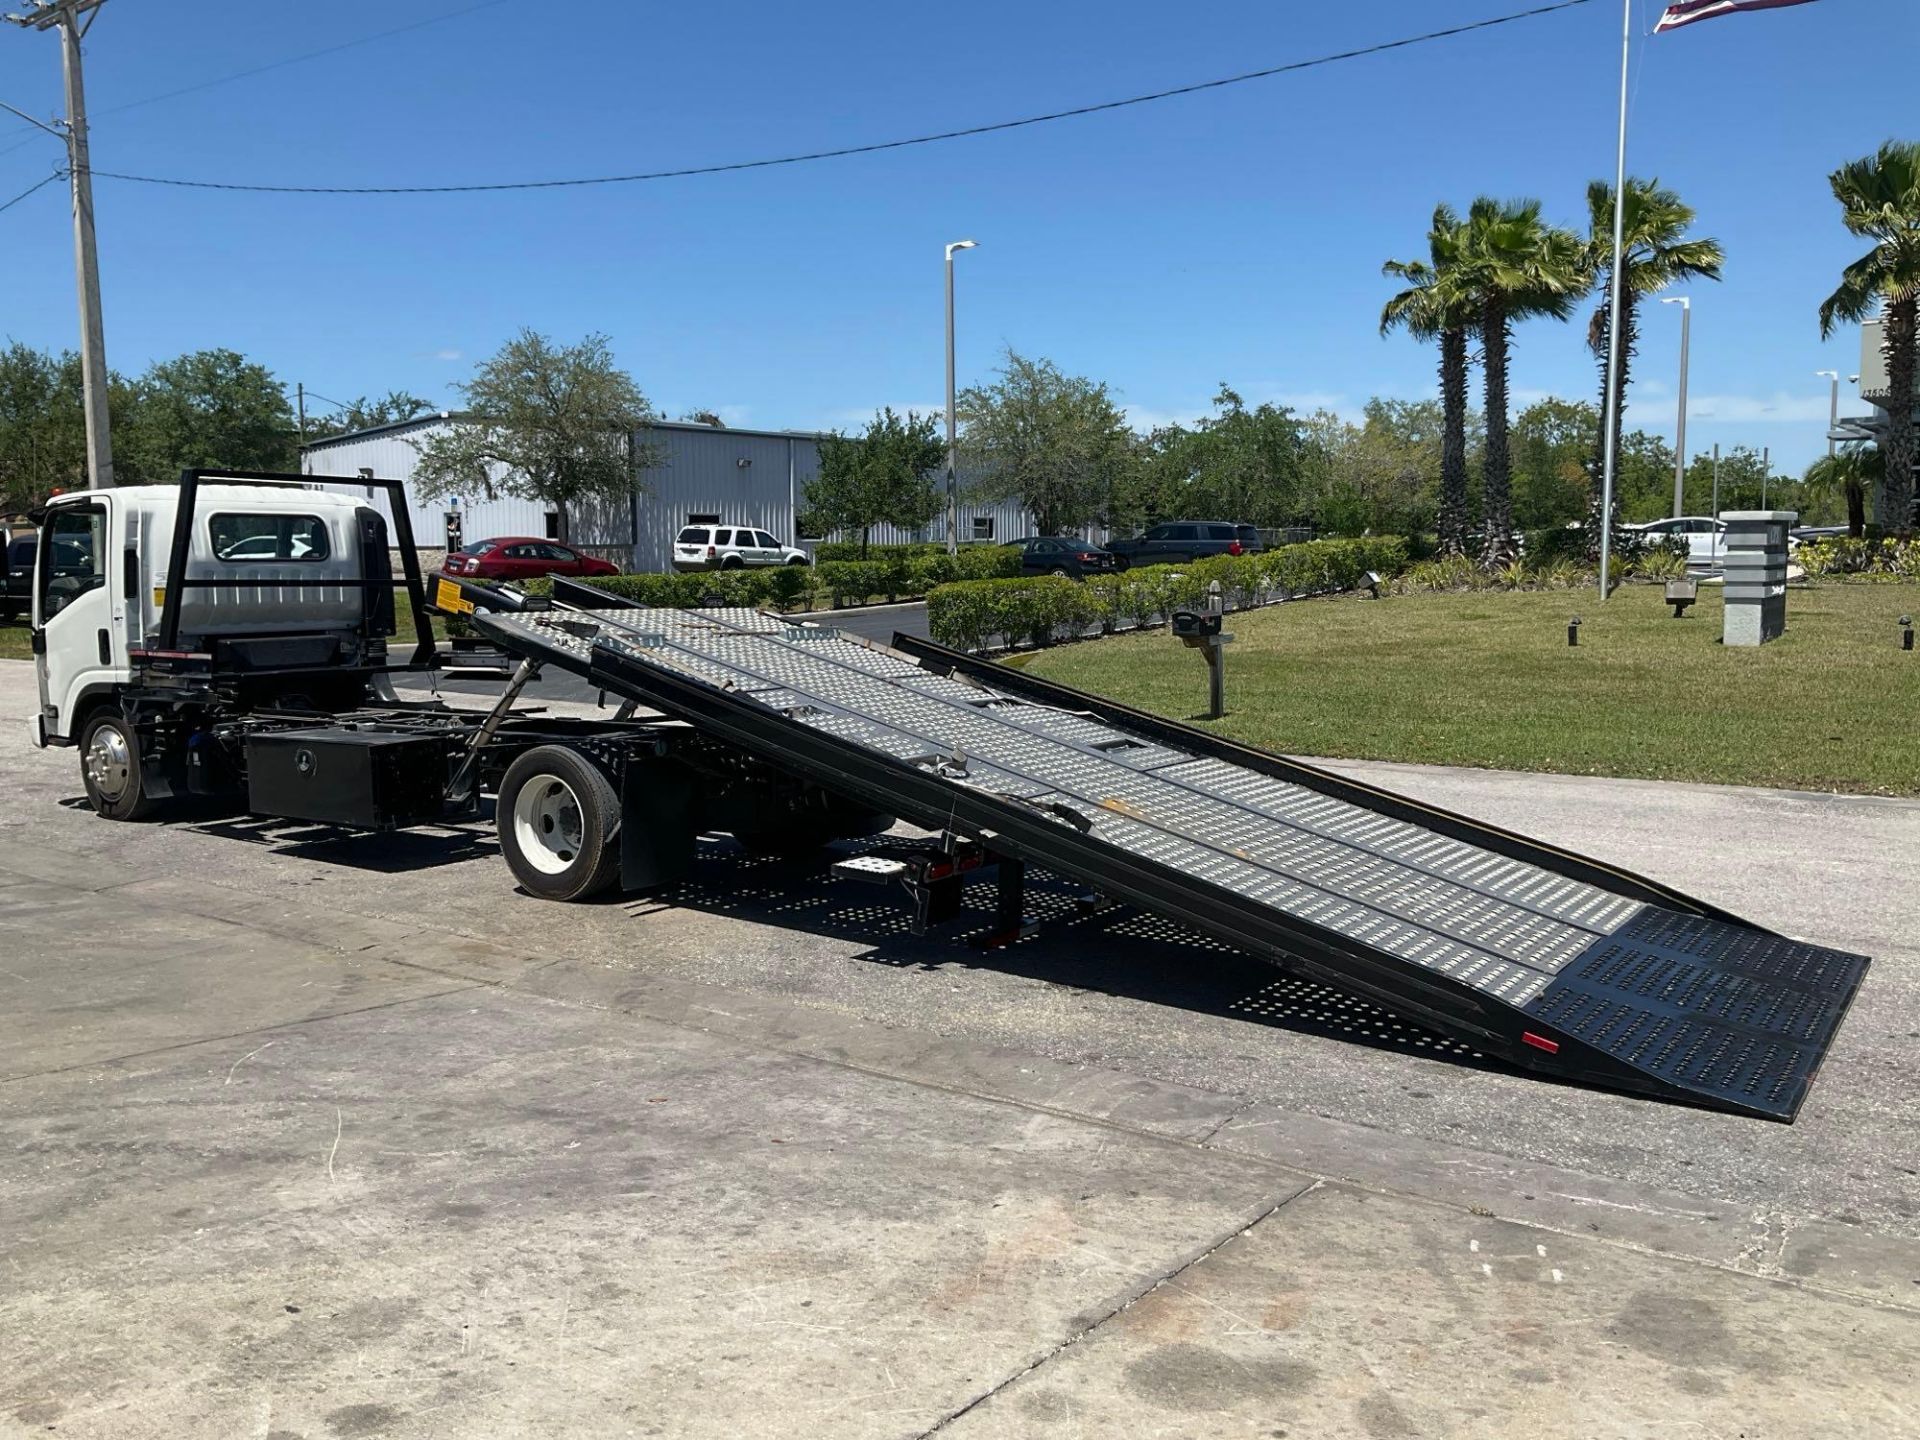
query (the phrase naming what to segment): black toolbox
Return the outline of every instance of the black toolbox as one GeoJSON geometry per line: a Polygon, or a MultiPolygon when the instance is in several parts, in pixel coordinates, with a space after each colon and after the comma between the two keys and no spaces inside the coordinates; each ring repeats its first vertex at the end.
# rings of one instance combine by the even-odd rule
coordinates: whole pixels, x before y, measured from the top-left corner
{"type": "Polygon", "coordinates": [[[441,820],[449,774],[449,740],[443,736],[332,728],[313,728],[258,733],[246,737],[249,808],[252,813],[374,830],[387,830],[441,820]]]}

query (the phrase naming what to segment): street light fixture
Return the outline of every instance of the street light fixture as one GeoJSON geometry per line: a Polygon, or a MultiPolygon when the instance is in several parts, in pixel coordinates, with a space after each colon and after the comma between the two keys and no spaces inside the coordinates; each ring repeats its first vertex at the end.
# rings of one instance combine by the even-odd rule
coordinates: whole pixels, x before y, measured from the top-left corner
{"type": "Polygon", "coordinates": [[[1686,431],[1689,364],[1690,322],[1690,297],[1665,297],[1661,303],[1681,305],[1682,319],[1680,354],[1680,370],[1673,507],[1672,515],[1677,518],[1684,512],[1684,480],[1686,453],[1686,431]]]}
{"type": "Polygon", "coordinates": [[[957,455],[955,377],[954,256],[957,250],[976,248],[977,243],[972,238],[946,244],[945,249],[946,356],[946,427],[947,449],[946,485],[947,507],[947,547],[950,555],[957,553],[957,455]]]}
{"type": "Polygon", "coordinates": [[[1830,404],[1827,454],[1831,458],[1835,453],[1834,431],[1837,426],[1837,412],[1840,377],[1838,370],[1819,370],[1813,373],[1818,377],[1830,378],[1830,404]]]}

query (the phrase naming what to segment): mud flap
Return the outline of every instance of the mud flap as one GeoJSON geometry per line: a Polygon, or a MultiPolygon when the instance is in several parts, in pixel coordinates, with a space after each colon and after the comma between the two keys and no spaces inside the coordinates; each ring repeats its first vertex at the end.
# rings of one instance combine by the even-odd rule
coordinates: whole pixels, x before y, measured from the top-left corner
{"type": "Polygon", "coordinates": [[[685,877],[693,861],[695,833],[693,821],[694,784],[691,774],[679,765],[632,757],[625,766],[621,784],[621,889],[630,891],[654,889],[685,877]]]}

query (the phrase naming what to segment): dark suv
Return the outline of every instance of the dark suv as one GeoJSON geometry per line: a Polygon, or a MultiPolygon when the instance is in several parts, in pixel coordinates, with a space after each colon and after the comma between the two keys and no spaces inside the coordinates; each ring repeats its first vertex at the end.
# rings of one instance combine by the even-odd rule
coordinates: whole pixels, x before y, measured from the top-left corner
{"type": "Polygon", "coordinates": [[[19,530],[0,525],[0,540],[4,540],[4,549],[0,549],[0,621],[10,621],[30,612],[38,534],[32,530],[19,530]]]}
{"type": "Polygon", "coordinates": [[[1225,522],[1182,521],[1155,525],[1142,536],[1134,539],[1109,541],[1106,547],[1117,559],[1121,568],[1168,563],[1189,563],[1198,559],[1224,554],[1238,555],[1259,553],[1265,549],[1256,526],[1225,522]]]}

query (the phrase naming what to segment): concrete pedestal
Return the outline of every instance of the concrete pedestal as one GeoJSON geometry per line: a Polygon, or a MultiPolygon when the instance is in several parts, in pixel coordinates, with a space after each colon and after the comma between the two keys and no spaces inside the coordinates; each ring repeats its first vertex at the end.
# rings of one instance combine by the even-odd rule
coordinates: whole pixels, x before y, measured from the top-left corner
{"type": "Polygon", "coordinates": [[[1719,518],[1726,523],[1723,644],[1755,647],[1780,636],[1786,628],[1787,533],[1798,520],[1797,511],[1722,512],[1719,518]]]}

